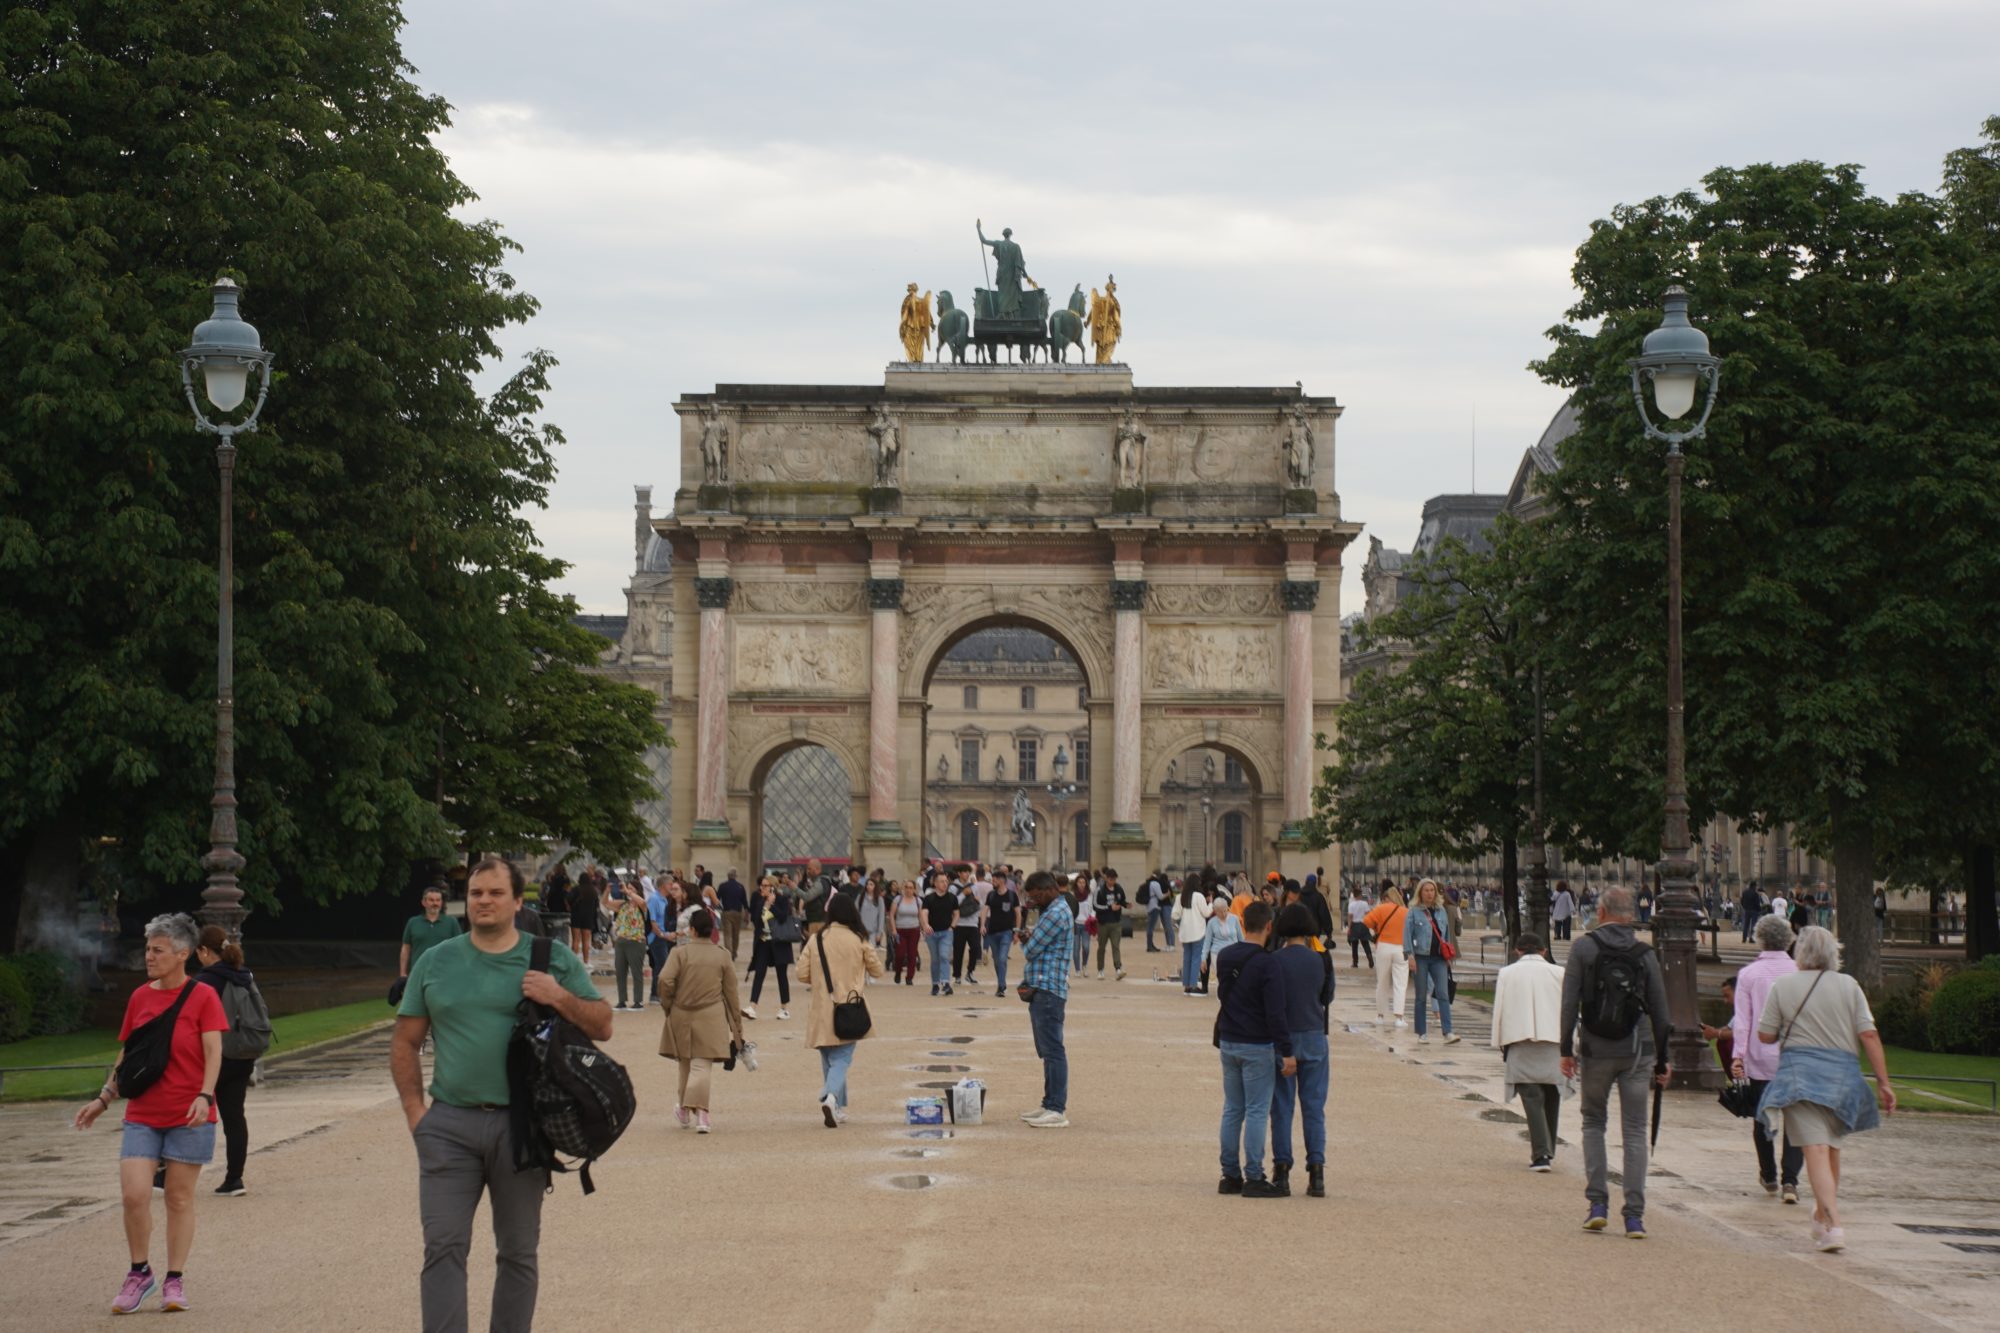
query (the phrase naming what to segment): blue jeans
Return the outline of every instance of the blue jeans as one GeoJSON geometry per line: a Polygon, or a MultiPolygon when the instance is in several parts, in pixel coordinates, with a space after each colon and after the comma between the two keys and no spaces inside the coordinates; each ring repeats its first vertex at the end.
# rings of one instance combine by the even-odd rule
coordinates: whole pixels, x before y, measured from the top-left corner
{"type": "MultiPolygon", "coordinates": [[[[1146,916],[1146,947],[1148,951],[1154,951],[1154,932],[1157,926],[1163,924],[1163,915],[1161,909],[1156,905],[1149,905],[1146,916]]],[[[1173,942],[1170,937],[1166,942],[1170,947],[1173,942]]]]}
{"type": "Polygon", "coordinates": [[[950,957],[949,948],[952,936],[950,931],[934,932],[927,929],[925,936],[930,958],[930,980],[934,988],[950,984],[950,957]]]}
{"type": "Polygon", "coordinates": [[[1450,968],[1447,962],[1434,954],[1414,955],[1416,988],[1414,1032],[1420,1037],[1426,1035],[1427,1009],[1427,992],[1434,992],[1443,1035],[1450,1036],[1453,1030],[1449,985],[1450,968]]]}
{"type": "Polygon", "coordinates": [[[1086,970],[1089,960],[1091,944],[1091,936],[1086,926],[1079,924],[1074,927],[1073,942],[1073,971],[1080,973],[1086,970]]]}
{"type": "Polygon", "coordinates": [[[996,978],[996,991],[1004,992],[1007,985],[1007,969],[1009,954],[1013,940],[1013,932],[1008,930],[989,932],[985,937],[987,951],[991,956],[996,978]]]}
{"type": "Polygon", "coordinates": [[[822,1099],[832,1095],[837,1106],[844,1108],[847,1104],[847,1075],[854,1056],[855,1043],[850,1042],[819,1049],[823,1073],[822,1099]]]}
{"type": "Polygon", "coordinates": [[[1196,942],[1182,944],[1182,956],[1181,977],[1184,990],[1193,991],[1198,989],[1204,950],[1204,942],[1196,942]]]}
{"type": "Polygon", "coordinates": [[[1325,1106],[1329,1090],[1330,1062],[1328,1036],[1321,1031],[1291,1032],[1290,1039],[1297,1066],[1297,1073],[1289,1077],[1279,1073],[1276,1079],[1271,1122],[1273,1162],[1291,1164],[1295,1159],[1290,1145],[1295,1104],[1302,1112],[1307,1165],[1322,1165],[1325,1161],[1325,1106]]]}
{"type": "Polygon", "coordinates": [[[1264,1179],[1264,1151],[1277,1068],[1275,1049],[1271,1044],[1252,1044],[1224,1041],[1220,1048],[1225,1103],[1221,1122],[1221,1169],[1226,1178],[1264,1179]]]}
{"type": "Polygon", "coordinates": [[[1044,1109],[1060,1113],[1066,1110],[1067,1092],[1067,1063],[1063,1030],[1066,998],[1038,988],[1031,997],[1029,1008],[1036,1053],[1044,1065],[1044,1092],[1041,1104],[1044,1109]]]}

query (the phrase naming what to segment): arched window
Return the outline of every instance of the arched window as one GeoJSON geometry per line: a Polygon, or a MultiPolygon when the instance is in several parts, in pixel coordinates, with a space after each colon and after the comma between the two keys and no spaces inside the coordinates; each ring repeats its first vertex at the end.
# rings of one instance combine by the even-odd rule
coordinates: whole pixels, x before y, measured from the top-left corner
{"type": "Polygon", "coordinates": [[[1091,823],[1089,813],[1085,812],[1074,816],[1072,844],[1069,850],[1071,863],[1077,865],[1088,865],[1093,862],[1090,851],[1091,823]]]}
{"type": "Polygon", "coordinates": [[[980,819],[977,813],[967,810],[958,819],[959,860],[974,861],[981,859],[980,844],[980,819]]]}
{"type": "Polygon", "coordinates": [[[1240,812],[1232,812],[1223,816],[1221,823],[1222,862],[1232,865],[1239,865],[1244,862],[1245,818],[1240,812]]]}
{"type": "Polygon", "coordinates": [[[1242,785],[1245,781],[1244,771],[1239,761],[1234,756],[1225,756],[1224,763],[1224,779],[1226,783],[1233,785],[1242,785]]]}
{"type": "Polygon", "coordinates": [[[1035,707],[1035,686],[1023,686],[1020,690],[1020,706],[1023,711],[1033,711],[1035,707]]]}
{"type": "Polygon", "coordinates": [[[1087,687],[1079,687],[1077,706],[1080,710],[1088,708],[1088,692],[1087,687]]]}
{"type": "Polygon", "coordinates": [[[979,694],[978,687],[974,685],[963,686],[963,708],[967,710],[976,710],[979,706],[979,694]]]}
{"type": "Polygon", "coordinates": [[[1089,781],[1091,772],[1090,763],[1090,741],[1087,735],[1073,738],[1072,745],[1075,766],[1074,777],[1077,784],[1084,784],[1089,781]]]}

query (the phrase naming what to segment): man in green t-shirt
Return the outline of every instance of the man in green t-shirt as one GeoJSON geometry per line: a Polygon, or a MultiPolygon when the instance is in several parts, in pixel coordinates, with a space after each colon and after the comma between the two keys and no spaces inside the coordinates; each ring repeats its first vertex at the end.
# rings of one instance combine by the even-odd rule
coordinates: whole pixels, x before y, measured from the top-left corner
{"type": "Polygon", "coordinates": [[[529,971],[531,940],[514,926],[525,888],[519,870],[503,858],[487,856],[474,868],[465,889],[469,933],[430,947],[413,962],[392,1041],[390,1068],[418,1154],[420,1211],[425,1247],[420,1289],[423,1328],[465,1328],[467,1321],[466,1262],[481,1194],[490,1195],[496,1251],[492,1328],[530,1329],[538,1286],[538,1239],[547,1172],[514,1170],[505,1056],[522,997],[552,1009],[595,1041],[611,1038],[611,1008],[597,993],[584,967],[564,945],[552,941],[549,972],[529,971]],[[419,1051],[427,1036],[435,1039],[430,1105],[425,1102],[419,1051]]]}
{"type": "Polygon", "coordinates": [[[459,935],[462,930],[457,919],[445,915],[443,911],[444,900],[441,888],[433,886],[424,891],[421,901],[422,911],[408,920],[403,931],[398,976],[407,979],[419,959],[431,948],[459,935]]]}

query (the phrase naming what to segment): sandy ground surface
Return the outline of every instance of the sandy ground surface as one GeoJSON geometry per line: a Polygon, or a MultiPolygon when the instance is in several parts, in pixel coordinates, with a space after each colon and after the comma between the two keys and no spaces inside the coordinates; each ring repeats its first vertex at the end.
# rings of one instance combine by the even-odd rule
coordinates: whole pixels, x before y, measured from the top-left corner
{"type": "MultiPolygon", "coordinates": [[[[853,1122],[830,1132],[817,1115],[818,1058],[803,1046],[803,1000],[784,1023],[770,994],[753,1029],[763,1068],[718,1075],[713,1135],[673,1127],[671,1067],[656,1056],[658,1012],[619,1014],[611,1050],[634,1070],[640,1117],[598,1171],[596,1196],[561,1178],[544,1212],[540,1328],[628,1326],[917,1330],[951,1322],[980,1327],[1211,1329],[1230,1322],[1275,1329],[1369,1326],[1708,1329],[1749,1319],[1762,1330],[1981,1327],[2000,1302],[1926,1303],[1923,1269],[1887,1295],[1866,1247],[1914,1207],[1891,1208],[1887,1152],[1869,1141],[1851,1153],[1853,1255],[1821,1256],[1803,1251],[1803,1216],[1692,1183],[1691,1158],[1754,1189],[1746,1148],[1679,1130],[1722,1114],[1691,1099],[1673,1103],[1660,1164],[1678,1176],[1656,1183],[1646,1242],[1583,1234],[1579,1153],[1566,1148],[1551,1176],[1527,1173],[1520,1128],[1472,1086],[1498,1059],[1471,1040],[1449,1049],[1335,1031],[1330,1198],[1257,1201],[1215,1195],[1219,1076],[1208,1038],[1212,1006],[1148,978],[1170,955],[1131,951],[1131,980],[1077,983],[1070,1002],[1071,1128],[1038,1132],[1015,1119],[1040,1096],[1024,1005],[986,990],[933,1000],[925,987],[871,989],[879,1036],[862,1044],[852,1075],[853,1122]],[[957,1075],[962,1065],[992,1087],[986,1124],[918,1138],[903,1120],[902,1100],[957,1075]]],[[[380,1037],[252,1092],[252,1136],[287,1140],[251,1158],[246,1199],[202,1198],[188,1288],[198,1316],[245,1329],[413,1329],[420,1251],[413,1149],[390,1090],[380,1037]]],[[[102,1327],[126,1257],[114,1192],[116,1128],[79,1135],[62,1127],[66,1108],[22,1107],[0,1112],[0,1127],[25,1146],[1,1172],[0,1286],[0,1326],[40,1330],[102,1327]],[[34,1220],[22,1211],[39,1178],[60,1178],[61,1216],[34,1220]]],[[[1985,1138],[1963,1212],[1992,1214],[1993,1138],[1985,1138]]],[[[482,1220],[471,1271],[474,1327],[483,1327],[492,1267],[482,1220]]],[[[1373,1014],[1355,974],[1342,970],[1341,1023],[1373,1014]]],[[[1981,1278],[1946,1271],[1938,1281],[1991,1283],[1992,1256],[1980,1257],[1981,1278]]]]}

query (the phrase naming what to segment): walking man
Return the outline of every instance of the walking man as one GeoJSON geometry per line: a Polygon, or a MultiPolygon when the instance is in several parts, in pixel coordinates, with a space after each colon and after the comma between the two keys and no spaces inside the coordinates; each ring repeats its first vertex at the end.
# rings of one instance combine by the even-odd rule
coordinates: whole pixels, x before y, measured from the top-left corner
{"type": "Polygon", "coordinates": [[[739,941],[748,922],[749,903],[746,886],[738,880],[736,867],[728,870],[726,878],[717,889],[718,904],[721,910],[723,941],[733,962],[737,960],[739,941]]]}
{"type": "Polygon", "coordinates": [[[443,889],[434,885],[425,890],[421,899],[421,913],[410,918],[403,931],[399,963],[399,977],[406,982],[416,962],[430,949],[460,935],[461,929],[458,919],[443,915],[443,889]]]}
{"type": "Polygon", "coordinates": [[[1243,940],[1224,949],[1214,962],[1221,1008],[1216,1028],[1223,1078],[1224,1104],[1220,1129],[1222,1174],[1217,1193],[1271,1199],[1289,1193],[1265,1178],[1263,1162],[1266,1138],[1277,1078],[1298,1074],[1288,1029],[1283,972],[1276,958],[1266,950],[1274,916],[1269,904],[1257,900],[1246,905],[1242,920],[1243,940]]]}
{"type": "Polygon", "coordinates": [[[468,934],[427,951],[411,972],[392,1039],[390,1069],[417,1152],[424,1256],[420,1286],[423,1329],[428,1333],[460,1333],[468,1327],[466,1265],[473,1225],[482,1194],[490,1197],[496,1252],[490,1328],[499,1333],[524,1333],[532,1327],[538,1287],[538,1240],[547,1171],[515,1172],[509,1108],[514,1094],[507,1075],[507,1053],[521,999],[552,1008],[595,1041],[610,1039],[613,1017],[578,959],[559,943],[551,943],[550,972],[529,971],[530,940],[513,926],[524,887],[518,868],[492,855],[479,862],[466,883],[468,934]],[[425,1101],[419,1050],[427,1035],[436,1039],[429,1105],[425,1101]]]}
{"type": "Polygon", "coordinates": [[[1060,895],[1054,874],[1040,869],[1027,876],[1025,892],[1029,902],[1040,913],[1036,925],[1023,945],[1023,992],[1027,999],[1036,1052],[1044,1067],[1044,1092],[1040,1106],[1022,1117],[1032,1128],[1060,1128],[1069,1125],[1066,1115],[1068,1078],[1064,1031],[1073,916],[1060,895]]]}
{"type": "Polygon", "coordinates": [[[1010,951],[1020,924],[1021,898],[1009,879],[1003,875],[992,886],[986,898],[986,948],[992,959],[996,975],[996,997],[1004,997],[1007,989],[1007,968],[1010,951]]]}
{"type": "Polygon", "coordinates": [[[1122,915],[1128,903],[1127,894],[1119,883],[1116,869],[1106,868],[1094,896],[1098,928],[1097,941],[1097,978],[1103,980],[1107,945],[1111,956],[1115,980],[1123,980],[1125,974],[1122,965],[1122,915]]]}
{"type": "Polygon", "coordinates": [[[822,864],[817,857],[808,858],[805,874],[800,881],[800,902],[805,914],[805,933],[807,937],[817,934],[824,926],[826,904],[832,886],[822,871],[822,864]]]}
{"type": "Polygon", "coordinates": [[[925,941],[929,952],[932,995],[952,995],[949,952],[953,939],[958,907],[956,896],[952,893],[949,875],[941,871],[933,875],[931,891],[923,897],[920,904],[925,918],[925,941]]]}
{"type": "Polygon", "coordinates": [[[1645,1184],[1648,1162],[1648,1090],[1654,1080],[1664,1089],[1671,1072],[1667,1062],[1668,1014],[1664,981],[1657,953],[1634,935],[1634,892],[1621,886],[1607,889],[1599,905],[1600,925],[1575,943],[1567,958],[1562,991],[1560,1070],[1565,1079],[1581,1074],[1583,1145],[1589,1209],[1583,1225],[1586,1231],[1605,1231],[1608,1221],[1606,1130],[1609,1100],[1614,1085],[1619,1096],[1623,1158],[1623,1228],[1628,1238],[1644,1239],[1645,1184]]]}

